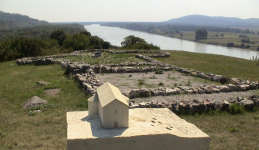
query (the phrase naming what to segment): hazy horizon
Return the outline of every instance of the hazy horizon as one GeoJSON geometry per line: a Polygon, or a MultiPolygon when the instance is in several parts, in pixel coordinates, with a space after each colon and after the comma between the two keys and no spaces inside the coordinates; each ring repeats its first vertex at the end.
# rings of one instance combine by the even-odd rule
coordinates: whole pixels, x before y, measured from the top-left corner
{"type": "Polygon", "coordinates": [[[177,18],[189,15],[198,15],[213,16],[234,17],[244,19],[255,18],[259,18],[258,7],[259,5],[259,1],[255,0],[230,0],[226,1],[222,0],[184,0],[180,1],[164,0],[154,0],[150,1],[146,0],[133,0],[129,1],[123,0],[97,0],[93,1],[89,0],[73,0],[75,1],[67,0],[27,0],[0,0],[0,10],[9,13],[17,13],[28,16],[35,19],[44,20],[50,22],[154,22],[167,21],[174,18],[177,18]]]}

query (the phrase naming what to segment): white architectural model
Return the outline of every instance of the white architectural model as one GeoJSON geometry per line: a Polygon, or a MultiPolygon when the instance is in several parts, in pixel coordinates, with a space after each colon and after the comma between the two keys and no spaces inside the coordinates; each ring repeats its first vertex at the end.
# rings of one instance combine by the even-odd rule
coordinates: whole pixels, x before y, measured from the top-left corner
{"type": "Polygon", "coordinates": [[[88,99],[88,107],[89,115],[99,115],[103,128],[115,128],[128,127],[129,117],[129,110],[128,101],[129,99],[121,93],[119,89],[108,82],[97,88],[97,94],[88,99]]]}

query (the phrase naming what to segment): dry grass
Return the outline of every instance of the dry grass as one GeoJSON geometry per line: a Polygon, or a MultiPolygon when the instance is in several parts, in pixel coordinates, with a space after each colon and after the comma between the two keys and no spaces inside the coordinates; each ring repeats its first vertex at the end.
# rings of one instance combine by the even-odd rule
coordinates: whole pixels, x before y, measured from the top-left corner
{"type": "Polygon", "coordinates": [[[245,149],[259,149],[259,130],[258,126],[259,122],[259,111],[251,113],[249,111],[242,115],[233,115],[226,113],[216,114],[218,113],[212,114],[207,114],[192,116],[183,116],[185,115],[179,116],[189,122],[194,124],[203,131],[211,137],[210,146],[210,150],[219,150],[234,149],[238,150],[245,149]]]}

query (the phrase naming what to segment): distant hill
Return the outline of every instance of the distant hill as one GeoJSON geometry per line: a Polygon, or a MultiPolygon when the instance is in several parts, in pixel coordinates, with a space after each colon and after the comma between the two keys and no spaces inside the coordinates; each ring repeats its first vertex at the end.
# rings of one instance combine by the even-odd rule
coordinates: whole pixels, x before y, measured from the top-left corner
{"type": "Polygon", "coordinates": [[[39,21],[41,20],[31,18],[25,15],[17,14],[6,13],[2,11],[0,11],[0,29],[11,29],[15,28],[26,27],[38,25],[45,25],[50,24],[46,21],[39,21]]]}
{"type": "Polygon", "coordinates": [[[230,17],[215,17],[200,15],[190,15],[182,17],[179,18],[171,19],[167,21],[163,22],[164,23],[176,24],[181,25],[187,25],[204,26],[212,26],[231,27],[259,27],[259,18],[242,19],[238,18],[230,17]]]}

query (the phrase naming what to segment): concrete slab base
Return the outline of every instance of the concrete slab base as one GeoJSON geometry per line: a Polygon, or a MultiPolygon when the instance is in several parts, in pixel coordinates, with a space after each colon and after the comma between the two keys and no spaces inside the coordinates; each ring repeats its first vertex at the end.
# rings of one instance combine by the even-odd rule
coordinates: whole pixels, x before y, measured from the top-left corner
{"type": "Polygon", "coordinates": [[[120,150],[124,149],[145,150],[145,149],[150,150],[156,149],[171,150],[205,150],[209,149],[210,137],[199,129],[194,125],[185,121],[166,108],[139,108],[135,109],[129,109],[129,128],[103,129],[100,120],[98,116],[88,116],[88,111],[67,112],[67,147],[69,150],[76,149],[78,150],[83,149],[92,149],[103,150],[105,149],[120,150]]]}

